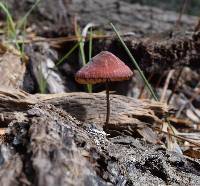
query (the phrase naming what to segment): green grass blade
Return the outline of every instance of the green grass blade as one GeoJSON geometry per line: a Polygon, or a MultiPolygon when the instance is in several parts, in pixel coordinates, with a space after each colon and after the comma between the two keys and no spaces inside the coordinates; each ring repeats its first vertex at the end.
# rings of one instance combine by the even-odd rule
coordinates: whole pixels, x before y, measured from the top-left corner
{"type": "Polygon", "coordinates": [[[8,34],[9,37],[15,41],[16,48],[21,52],[20,46],[19,45],[16,41],[17,36],[15,24],[13,20],[12,16],[8,9],[4,4],[0,2],[0,9],[5,13],[7,22],[8,34]]]}
{"type": "Polygon", "coordinates": [[[11,30],[11,32],[16,34],[16,31],[14,22],[12,17],[7,7],[1,2],[0,3],[0,8],[6,15],[7,20],[9,25],[9,27],[11,30]]]}
{"type": "Polygon", "coordinates": [[[157,101],[158,101],[158,99],[156,95],[153,90],[153,89],[143,73],[136,61],[130,51],[121,37],[119,33],[115,27],[111,22],[110,24],[118,37],[122,45],[126,51],[130,58],[133,63],[138,71],[145,84],[149,90],[149,91],[154,99],[157,101]]]}
{"type": "MultiPolygon", "coordinates": [[[[86,65],[86,62],[84,48],[84,43],[83,38],[80,32],[80,28],[78,26],[77,30],[75,30],[76,37],[79,38],[80,38],[78,44],[79,42],[79,48],[81,56],[82,64],[82,66],[86,65]]],[[[87,84],[86,87],[86,91],[89,92],[91,91],[90,88],[89,84],[87,84]]]]}
{"type": "Polygon", "coordinates": [[[36,7],[40,2],[42,0],[37,0],[29,10],[23,17],[19,22],[17,26],[17,30],[18,28],[20,31],[21,28],[21,26],[22,28],[24,24],[29,16],[36,7]]]}
{"type": "Polygon", "coordinates": [[[41,66],[39,66],[38,82],[39,88],[40,93],[44,94],[45,93],[47,92],[47,78],[44,77],[42,71],[41,66]]]}

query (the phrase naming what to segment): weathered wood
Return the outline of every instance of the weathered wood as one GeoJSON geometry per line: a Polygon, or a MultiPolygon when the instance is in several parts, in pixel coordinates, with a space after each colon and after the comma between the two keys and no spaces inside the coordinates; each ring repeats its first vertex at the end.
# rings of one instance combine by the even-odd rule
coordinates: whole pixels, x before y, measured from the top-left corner
{"type": "MultiPolygon", "coordinates": [[[[1,161],[0,170],[0,183],[2,186],[21,185],[53,186],[60,185],[60,186],[71,185],[81,185],[79,186],[95,183],[105,185],[106,182],[97,176],[91,165],[85,156],[89,156],[89,153],[84,150],[79,149],[75,141],[76,129],[80,122],[76,120],[62,110],[58,109],[51,105],[37,105],[27,111],[17,113],[25,115],[25,117],[21,120],[16,119],[18,118],[13,119],[5,136],[4,140],[2,140],[0,145],[1,149],[0,157],[1,161]],[[4,151],[12,147],[12,154],[6,153],[4,151]]],[[[77,130],[81,133],[84,133],[81,128],[77,130]]],[[[82,137],[79,142],[85,139],[82,137]]]]}
{"type": "MultiPolygon", "coordinates": [[[[180,68],[183,66],[188,66],[192,69],[197,70],[200,68],[200,62],[199,64],[200,56],[200,32],[186,31],[177,31],[169,30],[168,32],[158,33],[142,37],[129,36],[123,37],[124,41],[138,63],[141,69],[145,72],[150,73],[161,74],[162,72],[167,70],[180,68]]],[[[105,39],[99,39],[94,41],[93,48],[93,56],[104,50],[107,50],[112,52],[127,64],[131,69],[136,69],[130,58],[126,52],[117,38],[115,36],[105,39]]],[[[72,73],[76,72],[78,64],[79,66],[78,60],[75,56],[67,60],[68,64],[71,69],[72,73]]],[[[38,59],[39,56],[44,56],[44,54],[38,54],[34,52],[27,51],[27,56],[28,54],[33,61],[44,61],[43,57],[38,59]],[[33,55],[37,54],[37,56],[33,55]]],[[[66,66],[62,66],[62,70],[66,72],[66,78],[68,73],[67,68],[67,64],[66,66]]],[[[36,48],[42,48],[42,44],[36,44],[31,47],[36,48]]],[[[38,67],[38,62],[32,65],[34,68],[38,67]]],[[[73,78],[66,80],[72,82],[73,78]]],[[[71,47],[71,45],[68,46],[71,47]]]]}
{"type": "MultiPolygon", "coordinates": [[[[49,94],[43,95],[39,94],[35,95],[30,95],[22,91],[10,90],[5,89],[1,88],[0,91],[0,110],[14,111],[26,109],[30,106],[34,104],[40,103],[51,104],[61,108],[75,117],[79,120],[84,122],[87,121],[98,123],[104,126],[106,115],[106,96],[104,92],[100,93],[94,93],[90,94],[86,93],[73,93],[53,94],[49,94]]],[[[110,125],[122,124],[121,126],[128,124],[136,124],[134,125],[145,123],[145,122],[150,124],[161,123],[161,119],[167,114],[170,108],[166,105],[162,103],[146,100],[139,100],[119,95],[110,94],[111,111],[110,120],[110,125]]]]}
{"type": "MultiPolygon", "coordinates": [[[[100,125],[93,122],[80,122],[63,110],[65,106],[71,102],[71,106],[76,105],[75,98],[85,107],[85,104],[91,102],[96,104],[97,101],[103,105],[104,100],[99,101],[104,97],[103,93],[91,95],[79,93],[75,94],[43,95],[31,96],[24,92],[20,91],[6,91],[1,88],[0,95],[0,100],[1,114],[5,109],[8,117],[8,112],[14,111],[13,104],[18,105],[18,109],[9,124],[7,133],[0,143],[1,150],[0,159],[4,160],[0,165],[0,185],[31,185],[35,186],[78,185],[82,186],[95,185],[133,185],[137,183],[141,185],[147,185],[150,183],[153,185],[171,185],[175,184],[186,185],[199,185],[199,170],[200,164],[192,159],[184,157],[174,153],[169,152],[160,146],[146,145],[130,136],[124,136],[118,135],[114,137],[105,133],[100,125]],[[13,149],[10,156],[6,156],[2,147],[13,149]],[[56,108],[60,104],[63,109],[56,108]],[[78,98],[78,94],[82,99],[78,98]]],[[[120,98],[121,109],[117,104],[118,110],[123,109],[124,106],[131,105],[131,109],[126,109],[127,112],[132,112],[133,106],[137,102],[137,107],[141,106],[141,110],[159,109],[159,114],[161,117],[165,110],[161,105],[149,102],[137,101],[120,96],[116,98],[113,94],[112,99],[112,103],[116,105],[116,99],[120,98]],[[121,104],[124,100],[125,104],[121,104]]],[[[153,113],[148,113],[152,117],[153,113]]],[[[93,110],[96,107],[92,106],[93,110]]]]}
{"type": "Polygon", "coordinates": [[[20,53],[16,50],[13,47],[11,51],[11,49],[7,48],[0,43],[0,48],[4,47],[5,51],[4,52],[0,52],[0,74],[1,76],[0,81],[0,85],[1,85],[12,88],[22,88],[23,84],[23,80],[25,73],[26,69],[26,65],[21,60],[20,53]]]}
{"type": "MultiPolygon", "coordinates": [[[[50,48],[49,44],[47,43],[41,43],[37,45],[29,45],[27,46],[25,51],[28,55],[30,59],[29,63],[29,67],[30,67],[29,71],[34,77],[36,81],[39,88],[38,88],[41,93],[47,92],[50,93],[57,93],[68,92],[68,91],[64,85],[64,82],[57,70],[56,63],[58,60],[58,55],[56,51],[50,48]]],[[[30,83],[31,82],[27,82],[26,86],[28,87],[30,83]]]]}
{"type": "Polygon", "coordinates": [[[15,111],[27,109],[28,107],[29,106],[35,103],[36,103],[36,101],[33,96],[23,91],[15,89],[8,88],[2,87],[0,87],[0,111],[15,111]]]}
{"type": "MultiPolygon", "coordinates": [[[[73,119],[72,117],[61,110],[56,109],[51,106],[45,106],[46,112],[42,107],[34,108],[28,111],[28,114],[30,118],[30,127],[29,131],[30,137],[30,145],[28,150],[32,155],[32,165],[35,172],[35,184],[39,186],[74,185],[86,185],[87,177],[96,177],[95,172],[93,171],[91,166],[78,149],[74,141],[74,127],[80,123],[78,121],[73,119]],[[53,117],[58,118],[54,121],[53,117]],[[71,128],[68,127],[71,126],[71,128]]],[[[88,180],[89,184],[91,182],[88,180]]]]}
{"type": "MultiPolygon", "coordinates": [[[[115,126],[113,125],[121,126],[122,128],[126,125],[130,124],[134,125],[145,123],[145,122],[150,124],[161,123],[161,119],[168,113],[169,107],[165,104],[147,100],[138,100],[133,98],[125,97],[125,96],[110,94],[110,105],[111,111],[109,124],[115,126]]],[[[57,95],[53,96],[54,95],[49,95],[39,96],[39,99],[43,102],[52,104],[63,109],[79,120],[84,122],[88,121],[98,123],[104,126],[106,115],[106,98],[105,91],[101,93],[94,93],[90,94],[86,93],[73,93],[63,94],[57,97],[57,95]]]]}
{"type": "MultiPolygon", "coordinates": [[[[2,142],[1,141],[0,150],[0,156],[1,160],[0,165],[0,185],[3,186],[11,186],[16,185],[16,186],[20,185],[19,182],[20,184],[19,178],[22,172],[23,166],[22,160],[20,156],[19,155],[12,152],[11,148],[6,145],[2,144],[2,142]]],[[[23,181],[22,179],[21,181],[23,181]]]]}

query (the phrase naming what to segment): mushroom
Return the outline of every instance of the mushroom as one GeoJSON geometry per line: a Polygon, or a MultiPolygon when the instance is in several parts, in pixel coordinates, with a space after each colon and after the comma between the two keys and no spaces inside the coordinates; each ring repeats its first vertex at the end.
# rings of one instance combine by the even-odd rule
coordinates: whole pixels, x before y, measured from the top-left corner
{"type": "Polygon", "coordinates": [[[94,56],[91,60],[76,73],[75,78],[76,81],[81,84],[91,84],[102,83],[106,83],[106,89],[107,107],[106,124],[110,123],[109,122],[110,112],[109,89],[109,82],[116,81],[121,81],[130,79],[130,78],[133,74],[133,73],[128,66],[123,63],[120,59],[110,52],[106,51],[101,51],[98,55],[94,56]]]}

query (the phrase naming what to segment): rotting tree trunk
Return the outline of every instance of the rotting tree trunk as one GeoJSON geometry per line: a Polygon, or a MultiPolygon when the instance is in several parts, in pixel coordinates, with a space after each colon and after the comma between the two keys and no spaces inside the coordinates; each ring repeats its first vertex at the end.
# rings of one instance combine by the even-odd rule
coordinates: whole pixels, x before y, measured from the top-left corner
{"type": "MultiPolygon", "coordinates": [[[[105,123],[106,115],[106,109],[107,105],[106,100],[106,96],[105,92],[99,93],[94,93],[90,94],[81,92],[75,93],[47,94],[42,94],[30,95],[22,91],[18,91],[11,89],[0,88],[0,111],[5,111],[9,112],[16,111],[25,110],[31,106],[38,103],[43,104],[51,104],[57,107],[61,108],[75,117],[79,120],[85,122],[94,122],[100,124],[101,126],[105,123]]],[[[143,101],[119,95],[110,94],[110,108],[111,106],[110,122],[108,122],[112,125],[120,125],[122,126],[128,124],[142,124],[142,122],[152,124],[157,123],[161,123],[163,118],[168,112],[172,108],[162,103],[156,102],[152,102],[148,100],[143,100],[143,101]]],[[[8,114],[5,115],[8,116],[8,114]]]]}
{"type": "Polygon", "coordinates": [[[48,105],[44,107],[48,110],[45,111],[42,107],[34,109],[34,108],[28,111],[29,121],[30,126],[29,130],[31,143],[29,145],[27,150],[31,152],[32,162],[32,169],[35,170],[35,175],[36,179],[34,181],[36,185],[46,186],[67,185],[86,185],[86,182],[89,177],[96,177],[95,173],[92,169],[87,160],[80,154],[82,153],[76,146],[74,137],[76,131],[75,128],[78,122],[69,115],[61,110],[60,110],[48,105]],[[52,118],[52,116],[57,116],[58,120],[57,121],[52,118]],[[63,117],[63,119],[60,118],[63,117]],[[71,126],[71,128],[68,127],[71,126]]]}
{"type": "MultiPolygon", "coordinates": [[[[21,91],[11,90],[7,90],[0,88],[0,97],[1,123],[10,120],[7,133],[1,137],[0,154],[0,185],[35,185],[40,186],[89,185],[133,185],[137,183],[140,185],[170,185],[176,184],[185,185],[198,185],[200,177],[199,171],[200,163],[192,159],[169,152],[157,145],[148,145],[140,141],[135,139],[130,135],[122,135],[108,136],[103,130],[101,125],[95,122],[94,118],[90,120],[88,112],[85,115],[86,117],[84,122],[80,122],[74,118],[64,110],[69,110],[69,107],[74,106],[73,110],[77,117],[79,116],[78,111],[76,113],[74,109],[81,105],[89,112],[94,112],[94,108],[103,105],[101,109],[95,111],[105,115],[105,111],[100,110],[106,106],[105,99],[101,100],[105,95],[101,93],[99,94],[88,94],[82,93],[51,95],[30,95],[21,91]],[[93,103],[100,103],[94,106],[93,103]],[[9,112],[14,115],[8,115],[9,112]]],[[[112,113],[118,112],[125,117],[126,113],[133,114],[133,109],[135,109],[135,115],[130,115],[133,119],[140,112],[135,108],[140,107],[140,111],[146,115],[148,111],[149,117],[162,119],[164,115],[168,110],[165,106],[155,102],[136,100],[121,96],[111,95],[111,104],[116,106],[112,113]],[[122,109],[125,109],[123,114],[122,109]]],[[[143,118],[140,124],[151,121],[149,119],[143,118]]],[[[132,120],[133,125],[135,121],[139,124],[136,120],[132,120]]],[[[101,121],[98,117],[96,121],[101,121]]],[[[115,130],[122,130],[116,128],[115,130]]]]}

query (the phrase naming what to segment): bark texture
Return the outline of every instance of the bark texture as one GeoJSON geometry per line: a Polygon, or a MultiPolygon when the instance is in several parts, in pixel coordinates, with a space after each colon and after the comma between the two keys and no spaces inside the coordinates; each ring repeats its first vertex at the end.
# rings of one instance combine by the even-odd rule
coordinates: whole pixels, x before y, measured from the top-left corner
{"type": "MultiPolygon", "coordinates": [[[[10,89],[0,88],[0,111],[13,111],[22,110],[26,109],[35,104],[40,103],[47,104],[51,104],[57,107],[61,108],[75,117],[79,120],[84,122],[88,121],[97,123],[102,125],[105,123],[106,113],[106,97],[105,92],[88,94],[89,93],[73,93],[51,94],[42,94],[30,95],[22,91],[18,91],[10,89]]],[[[164,118],[171,108],[163,103],[152,102],[148,100],[143,100],[143,101],[123,96],[111,94],[110,97],[111,111],[110,120],[110,124],[117,125],[135,124],[139,124],[143,121],[153,125],[155,123],[161,123],[161,119],[164,118]]]]}
{"type": "MultiPolygon", "coordinates": [[[[97,122],[102,120],[88,117],[95,108],[92,104],[97,103],[96,107],[107,104],[101,102],[104,94],[87,94],[83,93],[51,95],[30,95],[24,92],[15,90],[1,88],[0,93],[1,124],[7,121],[8,127],[6,134],[1,137],[0,152],[0,185],[35,185],[39,186],[74,185],[147,185],[167,185],[171,184],[184,185],[199,185],[199,171],[200,165],[198,161],[167,151],[163,148],[157,145],[148,145],[140,140],[137,140],[130,135],[122,135],[121,127],[114,129],[120,133],[112,135],[113,133],[108,134],[103,131],[102,126],[97,122]],[[85,114],[85,122],[80,122],[64,110],[69,110],[69,107],[82,104],[83,108],[89,112],[85,114]],[[58,108],[59,104],[63,109],[58,108]],[[91,105],[87,105],[90,101],[91,105]],[[9,117],[11,122],[8,122],[9,117]]],[[[126,108],[125,112],[132,113],[134,107],[136,111],[132,118],[136,116],[136,120],[130,120],[130,124],[139,124],[137,120],[137,115],[142,112],[149,117],[163,119],[164,113],[168,112],[168,108],[158,103],[146,101],[140,101],[120,96],[111,95],[112,101],[110,103],[116,106],[112,113],[118,112],[122,115],[122,109],[126,108]],[[114,101],[117,99],[121,100],[118,104],[114,101]],[[140,107],[140,112],[135,108],[140,107]],[[126,106],[130,105],[130,109],[126,106]]],[[[141,123],[149,122],[149,119],[142,118],[141,123]]],[[[103,114],[102,108],[95,111],[103,114]]],[[[79,117],[78,111],[75,116],[79,117]]]]}

